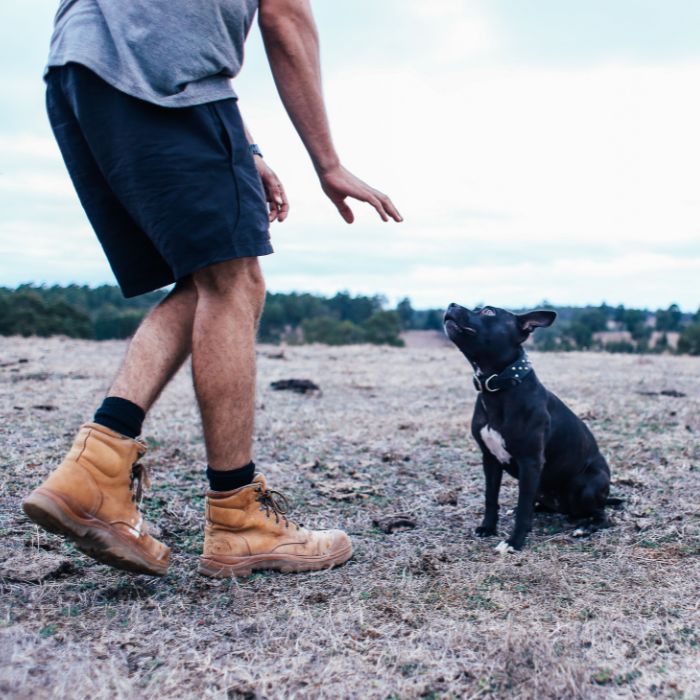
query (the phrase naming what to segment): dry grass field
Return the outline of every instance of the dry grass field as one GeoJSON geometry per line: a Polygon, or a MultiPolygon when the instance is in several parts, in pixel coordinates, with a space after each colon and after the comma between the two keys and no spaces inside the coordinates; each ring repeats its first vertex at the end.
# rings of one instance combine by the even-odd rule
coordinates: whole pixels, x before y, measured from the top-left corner
{"type": "MultiPolygon", "coordinates": [[[[538,515],[528,550],[502,558],[492,550],[498,539],[481,541],[472,536],[482,510],[482,478],[477,449],[467,432],[474,396],[465,361],[453,348],[301,347],[260,350],[256,461],[275,487],[287,494],[302,523],[346,527],[356,543],[356,555],[344,568],[308,575],[257,574],[243,581],[213,581],[195,572],[202,541],[204,451],[188,371],[184,369],[156,406],[145,427],[151,449],[145,460],[154,481],[144,508],[174,552],[171,572],[162,580],[123,574],[91,561],[54,536],[39,531],[21,514],[20,501],[61,458],[76,430],[97,404],[124,349],[123,343],[0,338],[0,695],[16,698],[699,698],[700,690],[700,359],[587,354],[532,355],[537,374],[590,425],[613,468],[613,493],[627,499],[624,508],[614,513],[615,527],[586,538],[575,538],[570,524],[558,516],[538,515]],[[310,378],[323,390],[310,396],[270,390],[271,380],[310,378]],[[374,521],[401,512],[415,521],[415,528],[386,534],[374,521]]],[[[515,482],[504,479],[501,532],[509,530],[516,497],[515,482]]]]}

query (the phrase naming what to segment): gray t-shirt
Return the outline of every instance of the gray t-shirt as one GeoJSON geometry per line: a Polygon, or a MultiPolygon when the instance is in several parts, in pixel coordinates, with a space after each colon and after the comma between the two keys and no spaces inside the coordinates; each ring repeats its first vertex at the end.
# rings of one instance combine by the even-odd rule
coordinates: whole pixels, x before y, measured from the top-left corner
{"type": "Polygon", "coordinates": [[[259,0],[60,0],[53,32],[47,69],[73,62],[85,65],[114,87],[131,95],[162,106],[184,107],[236,96],[229,80],[237,75],[243,62],[244,43],[258,7],[259,0]]]}

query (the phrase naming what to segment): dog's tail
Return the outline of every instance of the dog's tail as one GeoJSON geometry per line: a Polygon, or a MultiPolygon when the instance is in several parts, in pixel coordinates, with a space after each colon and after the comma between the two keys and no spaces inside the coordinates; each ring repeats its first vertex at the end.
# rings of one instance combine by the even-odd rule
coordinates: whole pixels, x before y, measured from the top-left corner
{"type": "Polygon", "coordinates": [[[624,504],[626,499],[618,497],[607,497],[605,501],[605,505],[612,506],[619,506],[624,504]]]}

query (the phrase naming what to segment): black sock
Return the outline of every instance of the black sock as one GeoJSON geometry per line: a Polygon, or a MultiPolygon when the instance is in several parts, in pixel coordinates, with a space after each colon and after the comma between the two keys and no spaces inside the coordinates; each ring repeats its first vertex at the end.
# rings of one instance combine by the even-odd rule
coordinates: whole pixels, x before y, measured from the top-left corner
{"type": "Polygon", "coordinates": [[[224,492],[233,490],[249,484],[252,482],[255,475],[255,463],[252,461],[245,466],[224,471],[214,470],[207,465],[207,476],[211,490],[224,492]]]}
{"type": "Polygon", "coordinates": [[[104,426],[129,438],[136,438],[141,432],[143,422],[145,418],[145,413],[142,408],[128,400],[118,397],[109,396],[104,399],[94,416],[94,422],[104,426]]]}

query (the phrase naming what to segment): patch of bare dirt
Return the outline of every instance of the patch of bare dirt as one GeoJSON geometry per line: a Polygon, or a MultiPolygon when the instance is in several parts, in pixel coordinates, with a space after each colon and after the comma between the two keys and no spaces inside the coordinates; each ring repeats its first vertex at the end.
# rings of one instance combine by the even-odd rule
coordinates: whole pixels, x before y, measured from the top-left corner
{"type": "MultiPolygon", "coordinates": [[[[356,555],[345,567],[329,572],[300,575],[257,574],[243,581],[208,581],[195,572],[202,541],[204,451],[188,368],[182,371],[157,404],[146,424],[153,486],[145,502],[146,515],[174,551],[171,573],[159,580],[124,574],[94,563],[55,536],[40,531],[21,514],[20,501],[62,457],[76,430],[99,402],[123,353],[124,343],[0,338],[0,694],[15,698],[598,698],[700,698],[700,426],[700,359],[588,354],[531,354],[537,373],[592,427],[613,469],[613,493],[626,499],[624,508],[613,512],[615,527],[575,539],[571,525],[558,516],[538,514],[527,551],[503,558],[493,552],[499,538],[478,541],[472,534],[482,512],[483,481],[478,452],[467,431],[475,396],[465,361],[454,348],[310,347],[260,348],[256,460],[274,488],[285,491],[302,523],[346,527],[355,542],[356,555]],[[307,378],[323,389],[304,394],[271,389],[271,381],[307,378]]],[[[509,530],[517,494],[514,481],[504,478],[500,536],[509,530]]]]}

